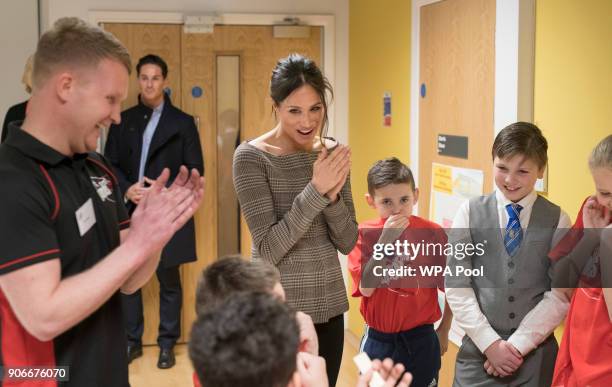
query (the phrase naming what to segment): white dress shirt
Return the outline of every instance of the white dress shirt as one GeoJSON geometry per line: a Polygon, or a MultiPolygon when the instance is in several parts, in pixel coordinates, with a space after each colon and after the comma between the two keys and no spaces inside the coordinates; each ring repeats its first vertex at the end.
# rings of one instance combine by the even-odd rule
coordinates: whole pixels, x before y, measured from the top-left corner
{"type": "MultiPolygon", "coordinates": [[[[561,290],[553,289],[544,293],[543,299],[524,317],[516,331],[512,334],[508,340],[524,356],[543,342],[562,321],[565,317],[569,306],[569,301],[561,290]]],[[[493,328],[479,307],[475,293],[472,288],[446,288],[446,296],[453,313],[455,321],[467,334],[482,353],[494,342],[501,338],[493,328]]],[[[523,208],[519,215],[519,220],[522,228],[527,229],[534,203],[538,196],[535,190],[518,202],[523,208]]],[[[497,211],[500,224],[500,232],[504,233],[508,220],[508,216],[505,206],[511,203],[500,191],[496,190],[497,211]]],[[[461,206],[454,219],[452,227],[468,229],[470,225],[469,218],[469,201],[465,201],[461,206]]],[[[551,245],[551,250],[571,226],[571,221],[567,213],[561,210],[559,221],[551,245]]]]}
{"type": "Polygon", "coordinates": [[[147,124],[147,125],[143,134],[143,139],[142,148],[139,166],[139,170],[138,177],[139,181],[142,181],[144,176],[150,145],[156,130],[163,111],[164,101],[162,101],[157,107],[153,109],[151,117],[147,124]]]}

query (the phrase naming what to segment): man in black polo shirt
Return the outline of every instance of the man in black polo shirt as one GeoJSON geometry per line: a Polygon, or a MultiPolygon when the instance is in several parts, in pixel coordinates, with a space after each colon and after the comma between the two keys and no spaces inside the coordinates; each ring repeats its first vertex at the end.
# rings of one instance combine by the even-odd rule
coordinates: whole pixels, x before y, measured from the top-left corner
{"type": "MultiPolygon", "coordinates": [[[[6,142],[0,146],[0,304],[0,365],[5,371],[5,384],[11,375],[16,380],[43,379],[58,367],[69,367],[62,386],[129,386],[119,291],[130,294],[145,284],[158,267],[160,251],[176,231],[190,219],[201,202],[203,193],[203,180],[195,169],[189,172],[183,167],[172,185],[165,189],[170,172],[165,169],[143,198],[130,220],[124,207],[117,181],[105,159],[94,152],[101,128],[120,121],[120,104],[127,94],[130,60],[126,49],[111,35],[76,18],[64,18],[57,21],[53,29],[40,38],[34,60],[33,91],[27,118],[20,127],[11,124],[6,142]],[[15,372],[18,366],[37,367],[31,372],[15,372]]],[[[55,378],[37,381],[36,386],[58,386],[55,378]]]]}

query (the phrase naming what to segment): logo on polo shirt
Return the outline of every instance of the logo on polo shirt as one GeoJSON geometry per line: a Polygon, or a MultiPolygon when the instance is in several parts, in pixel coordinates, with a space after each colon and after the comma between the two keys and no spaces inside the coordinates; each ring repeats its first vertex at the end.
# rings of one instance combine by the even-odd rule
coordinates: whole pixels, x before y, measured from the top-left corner
{"type": "Polygon", "coordinates": [[[91,180],[93,185],[97,192],[103,202],[109,201],[110,202],[115,202],[112,198],[112,184],[110,180],[105,177],[97,177],[91,176],[91,180]]]}

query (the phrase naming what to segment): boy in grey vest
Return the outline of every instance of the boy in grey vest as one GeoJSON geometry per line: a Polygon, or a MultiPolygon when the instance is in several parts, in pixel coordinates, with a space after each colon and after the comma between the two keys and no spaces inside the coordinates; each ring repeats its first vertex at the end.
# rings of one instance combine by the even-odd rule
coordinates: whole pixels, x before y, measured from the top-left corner
{"type": "Polygon", "coordinates": [[[492,150],[496,190],[487,196],[474,198],[463,204],[456,215],[449,240],[456,244],[484,243],[484,253],[463,256],[448,255],[448,264],[454,274],[445,278],[446,296],[457,323],[466,333],[456,361],[454,386],[550,386],[558,346],[552,332],[564,318],[568,307],[568,301],[563,292],[551,288],[551,263],[547,257],[549,250],[570,226],[570,218],[560,208],[535,192],[534,187],[537,179],[542,177],[547,161],[547,141],[535,124],[517,122],[506,127],[496,137],[492,150]],[[482,268],[482,276],[460,275],[463,269],[482,268]]]}

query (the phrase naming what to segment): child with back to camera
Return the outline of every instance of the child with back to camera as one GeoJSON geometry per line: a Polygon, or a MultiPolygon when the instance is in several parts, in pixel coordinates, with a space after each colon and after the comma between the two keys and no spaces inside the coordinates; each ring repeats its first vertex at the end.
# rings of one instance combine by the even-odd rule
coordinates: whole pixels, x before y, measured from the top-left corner
{"type": "MultiPolygon", "coordinates": [[[[226,299],[199,315],[193,326],[189,346],[189,354],[196,372],[203,387],[235,387],[239,386],[260,387],[327,387],[328,383],[324,359],[299,350],[299,331],[294,313],[289,306],[271,293],[240,292],[226,299]]],[[[410,374],[405,374],[403,365],[393,365],[389,358],[382,363],[374,362],[372,369],[359,378],[357,387],[367,387],[374,370],[380,373],[384,382],[384,387],[408,387],[410,383],[410,374]]]]}

